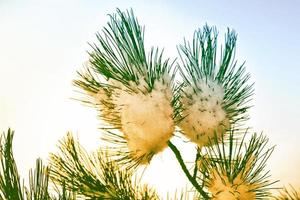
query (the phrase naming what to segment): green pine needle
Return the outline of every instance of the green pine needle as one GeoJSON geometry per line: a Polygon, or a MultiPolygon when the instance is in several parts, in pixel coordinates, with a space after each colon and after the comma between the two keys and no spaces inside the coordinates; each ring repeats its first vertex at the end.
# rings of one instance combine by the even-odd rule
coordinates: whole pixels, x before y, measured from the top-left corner
{"type": "Polygon", "coordinates": [[[8,129],[7,134],[3,133],[3,134],[0,139],[0,173],[0,199],[9,200],[23,200],[24,198],[24,188],[23,184],[21,184],[20,178],[14,157],[13,158],[12,144],[14,132],[10,129],[8,129]]]}
{"type": "MultiPolygon", "coordinates": [[[[218,48],[217,43],[218,33],[215,27],[210,27],[206,24],[202,29],[196,30],[191,44],[185,40],[183,44],[178,46],[178,50],[182,63],[180,70],[181,75],[184,81],[181,93],[184,96],[188,95],[185,92],[187,86],[192,87],[195,93],[203,93],[202,88],[198,87],[199,83],[204,82],[209,84],[209,81],[215,82],[224,88],[225,95],[224,96],[223,102],[220,102],[227,115],[230,118],[232,125],[234,122],[236,129],[239,125],[235,122],[241,122],[248,119],[247,111],[250,106],[246,105],[251,99],[253,92],[253,84],[248,84],[250,76],[245,70],[244,63],[238,67],[234,57],[236,45],[237,36],[235,32],[228,29],[225,39],[224,49],[221,49],[220,56],[220,61],[218,62],[217,52],[218,48]]],[[[184,110],[187,105],[183,105],[184,110]]]]}
{"type": "Polygon", "coordinates": [[[74,84],[85,91],[96,93],[103,84],[108,80],[115,80],[130,89],[133,82],[138,85],[142,80],[147,82],[147,89],[149,92],[153,89],[155,80],[163,79],[165,74],[170,74],[172,79],[175,77],[171,70],[174,61],[172,62],[168,59],[163,59],[163,51],[161,51],[157,48],[151,48],[150,52],[147,57],[144,45],[144,29],[139,24],[132,11],[123,12],[117,9],[117,14],[110,15],[110,22],[103,28],[102,33],[97,33],[97,37],[98,43],[91,44],[93,51],[89,52],[90,58],[90,64],[85,71],[87,72],[79,73],[80,79],[74,81],[74,84]],[[101,79],[96,78],[100,75],[101,79]]]}
{"type": "Polygon", "coordinates": [[[77,196],[82,196],[86,198],[115,199],[155,199],[157,196],[153,190],[145,186],[139,187],[137,182],[132,182],[132,172],[128,170],[122,170],[115,162],[110,160],[105,152],[100,150],[91,156],[87,154],[85,150],[81,147],[79,143],[75,141],[70,133],[69,133],[65,139],[61,142],[59,154],[51,154],[51,172],[50,176],[55,183],[62,186],[65,186],[67,190],[76,192],[77,196]]]}
{"type": "MultiPolygon", "coordinates": [[[[110,19],[106,27],[103,28],[101,33],[97,33],[97,42],[91,45],[92,49],[89,53],[90,57],[87,65],[83,71],[78,72],[79,76],[73,83],[77,87],[84,93],[84,97],[80,100],[84,103],[96,108],[98,112],[99,119],[106,123],[100,128],[109,130],[104,134],[103,139],[113,144],[119,144],[119,149],[123,149],[124,143],[126,147],[126,137],[123,132],[122,122],[121,118],[123,105],[119,105],[116,101],[124,91],[129,94],[135,95],[136,94],[151,95],[151,92],[155,89],[158,82],[164,85],[173,93],[169,103],[173,110],[171,118],[175,121],[179,119],[181,106],[179,102],[178,88],[174,82],[176,69],[173,68],[175,60],[165,59],[162,51],[157,48],[151,48],[147,54],[144,44],[144,29],[138,22],[132,10],[123,12],[118,9],[115,15],[109,15],[110,19]]],[[[151,159],[155,152],[142,155],[138,157],[133,156],[136,152],[130,153],[128,148],[125,156],[117,158],[122,162],[131,163],[131,166],[137,166],[144,161],[151,159]]]]}
{"type": "MultiPolygon", "coordinates": [[[[247,189],[246,193],[252,193],[255,198],[253,199],[264,199],[267,197],[271,196],[270,190],[274,188],[270,187],[277,181],[271,181],[269,171],[266,170],[266,163],[273,151],[274,147],[267,148],[268,139],[264,135],[253,134],[248,144],[244,141],[245,137],[240,141],[239,139],[233,137],[234,131],[230,131],[228,140],[223,136],[221,143],[217,145],[206,147],[199,159],[198,168],[200,172],[199,179],[209,190],[214,186],[216,191],[216,184],[217,180],[222,180],[223,184],[229,187],[236,188],[232,190],[239,193],[238,185],[244,185],[239,189],[243,191],[245,187],[247,189]]],[[[223,192],[221,188],[219,193],[223,192]]],[[[216,196],[217,192],[213,191],[216,196]]],[[[238,197],[239,194],[234,194],[238,197]]]]}
{"type": "Polygon", "coordinates": [[[300,190],[299,188],[297,189],[291,185],[288,187],[284,187],[283,189],[279,190],[279,195],[275,197],[274,196],[274,200],[300,200],[300,190]]]}
{"type": "Polygon", "coordinates": [[[75,194],[71,193],[64,188],[60,191],[55,184],[52,186],[56,189],[52,192],[49,188],[49,167],[44,166],[41,159],[36,159],[36,167],[34,170],[30,170],[29,175],[29,186],[27,187],[21,183],[20,177],[14,157],[12,149],[12,145],[14,133],[10,128],[7,132],[2,134],[0,140],[0,187],[0,199],[3,200],[75,200],[75,194]]]}
{"type": "Polygon", "coordinates": [[[35,170],[30,170],[29,175],[29,188],[25,190],[26,194],[26,199],[29,200],[50,200],[51,198],[48,192],[49,174],[49,168],[45,166],[44,167],[41,159],[37,159],[36,162],[36,166],[35,170]]]}

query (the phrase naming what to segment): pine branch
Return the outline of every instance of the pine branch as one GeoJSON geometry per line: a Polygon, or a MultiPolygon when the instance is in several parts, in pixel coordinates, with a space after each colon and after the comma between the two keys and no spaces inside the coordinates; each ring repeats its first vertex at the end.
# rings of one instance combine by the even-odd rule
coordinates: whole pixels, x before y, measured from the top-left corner
{"type": "Polygon", "coordinates": [[[14,132],[10,129],[8,129],[7,134],[3,133],[3,134],[0,139],[0,168],[1,166],[0,173],[0,199],[13,200],[11,199],[18,200],[23,200],[24,198],[24,188],[20,181],[20,177],[18,171],[15,160],[14,160],[12,148],[12,144],[14,132]]]}
{"type": "Polygon", "coordinates": [[[244,64],[238,67],[234,57],[237,36],[235,32],[228,29],[225,39],[224,51],[221,48],[220,63],[217,62],[217,52],[218,48],[217,43],[218,33],[215,27],[210,27],[206,24],[202,29],[196,30],[191,44],[185,40],[183,44],[178,46],[178,50],[181,61],[180,73],[183,80],[183,85],[180,91],[181,114],[183,119],[179,125],[185,135],[201,147],[209,144],[209,138],[212,138],[216,132],[219,139],[228,130],[234,127],[237,130],[242,127],[244,121],[248,119],[247,110],[251,107],[246,104],[251,100],[253,92],[253,84],[247,84],[251,76],[245,70],[244,64]]]}
{"type": "Polygon", "coordinates": [[[198,165],[197,164],[201,154],[200,153],[201,149],[198,147],[197,146],[197,150],[195,158],[194,167],[193,174],[193,178],[196,179],[198,170],[198,165]]]}
{"type": "Polygon", "coordinates": [[[61,142],[59,154],[51,154],[51,178],[56,184],[65,186],[68,191],[75,191],[78,195],[82,195],[86,198],[115,199],[156,199],[157,197],[154,191],[144,186],[140,187],[136,184],[132,184],[132,172],[127,170],[121,170],[117,164],[109,159],[103,151],[100,151],[91,156],[89,156],[76,140],[75,142],[70,132],[65,139],[61,142]]]}
{"type": "Polygon", "coordinates": [[[187,177],[188,179],[198,192],[201,194],[204,199],[209,199],[209,197],[205,191],[203,189],[197,182],[195,178],[193,178],[186,166],[183,160],[179,151],[176,147],[177,146],[173,145],[169,140],[168,145],[175,155],[183,171],[187,177]]]}
{"type": "Polygon", "coordinates": [[[30,170],[29,175],[29,188],[27,188],[25,189],[26,195],[26,199],[29,200],[50,200],[51,198],[48,192],[49,174],[49,168],[45,166],[44,167],[41,159],[37,159],[36,162],[36,166],[35,170],[30,170]]]}
{"type": "Polygon", "coordinates": [[[152,157],[167,147],[167,142],[172,135],[175,125],[180,119],[180,109],[179,96],[177,92],[178,88],[174,83],[176,68],[173,67],[175,60],[165,59],[163,55],[163,51],[152,47],[148,53],[144,45],[144,29],[138,22],[132,10],[124,12],[117,9],[117,13],[110,15],[110,20],[100,33],[97,33],[97,42],[91,45],[93,51],[89,52],[90,58],[84,72],[78,72],[79,77],[73,84],[86,94],[83,98],[82,102],[86,103],[96,108],[99,114],[99,118],[106,124],[100,128],[107,130],[102,138],[113,145],[111,146],[119,145],[119,149],[122,149],[122,153],[116,152],[118,159],[121,163],[128,163],[128,166],[134,167],[149,163],[152,157]],[[162,132],[159,140],[151,136],[159,133],[162,132]],[[158,120],[156,121],[149,119],[150,115],[158,120]],[[124,145],[125,147],[125,155],[123,152],[124,145]]]}
{"type": "Polygon", "coordinates": [[[298,189],[295,188],[291,185],[288,186],[290,187],[284,187],[283,189],[279,190],[279,195],[275,196],[274,199],[275,200],[300,200],[300,191],[299,187],[298,189]]]}
{"type": "Polygon", "coordinates": [[[222,198],[253,199],[264,199],[267,197],[271,196],[270,190],[275,188],[270,187],[278,181],[271,181],[269,173],[266,169],[266,163],[275,148],[273,147],[265,149],[269,140],[265,136],[261,135],[253,134],[249,142],[247,144],[244,140],[246,133],[245,134],[241,141],[233,137],[234,131],[230,131],[228,140],[223,136],[220,144],[205,148],[205,155],[202,155],[199,161],[201,163],[199,169],[202,176],[199,180],[202,181],[212,195],[213,198],[222,198]]]}
{"type": "Polygon", "coordinates": [[[0,173],[0,199],[3,200],[67,200],[75,200],[75,196],[70,194],[69,192],[64,189],[61,191],[57,190],[50,194],[49,189],[49,168],[46,166],[44,166],[41,159],[36,159],[36,167],[34,170],[30,170],[29,175],[29,187],[27,187],[23,184],[21,184],[20,177],[16,164],[13,153],[12,149],[12,145],[14,133],[10,128],[7,132],[2,134],[0,140],[0,160],[1,164],[0,173]]]}
{"type": "MultiPolygon", "coordinates": [[[[97,33],[97,37],[98,43],[91,44],[93,51],[89,52],[90,58],[86,73],[79,73],[80,79],[74,81],[74,85],[86,91],[98,93],[99,86],[101,88],[104,81],[112,79],[131,90],[135,90],[132,88],[132,83],[139,84],[144,81],[146,82],[146,89],[150,92],[153,88],[156,80],[163,79],[166,74],[171,73],[171,68],[174,62],[170,62],[169,59],[163,59],[163,51],[161,51],[157,48],[151,48],[151,49],[147,58],[144,43],[144,30],[134,15],[132,10],[125,12],[123,12],[117,9],[117,14],[110,15],[110,22],[108,22],[107,27],[104,27],[102,33],[97,33]],[[99,76],[101,79],[95,78],[99,76]]],[[[173,79],[175,74],[171,74],[171,79],[173,79]]]]}

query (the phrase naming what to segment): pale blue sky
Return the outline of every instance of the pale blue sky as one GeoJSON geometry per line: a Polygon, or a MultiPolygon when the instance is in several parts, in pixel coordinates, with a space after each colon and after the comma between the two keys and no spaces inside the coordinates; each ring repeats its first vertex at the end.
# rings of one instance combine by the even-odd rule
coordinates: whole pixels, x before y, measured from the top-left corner
{"type": "MultiPolygon", "coordinates": [[[[132,7],[141,24],[146,25],[146,46],[155,45],[165,48],[166,55],[173,57],[177,56],[176,47],[185,37],[190,38],[194,30],[207,23],[218,27],[221,39],[226,31],[226,27],[234,28],[238,33],[237,58],[240,62],[246,60],[246,69],[250,72],[255,85],[254,107],[250,110],[252,119],[249,123],[255,131],[263,131],[270,137],[271,143],[278,145],[269,164],[275,178],[281,178],[283,183],[289,183],[300,184],[300,148],[298,144],[299,139],[300,107],[300,81],[298,77],[300,73],[299,59],[300,49],[300,1],[293,0],[285,1],[265,1],[261,0],[249,1],[181,1],[159,0],[147,1],[115,1],[37,0],[0,0],[0,130],[10,127],[16,130],[15,141],[15,149],[17,160],[23,173],[33,166],[35,158],[39,156],[46,158],[49,151],[56,150],[57,140],[61,138],[68,129],[76,133],[85,146],[91,149],[99,145],[97,127],[96,113],[92,110],[81,105],[69,98],[75,96],[71,82],[76,76],[76,70],[81,68],[82,63],[87,59],[88,41],[93,41],[95,32],[100,30],[108,20],[107,14],[114,12],[116,7],[123,9],[132,7]],[[288,162],[293,159],[294,163],[288,162]]],[[[162,155],[153,170],[161,169],[161,160],[167,160],[162,155]]],[[[172,183],[169,187],[174,187],[181,184],[172,183]]],[[[173,175],[165,171],[165,177],[173,175]]],[[[161,185],[168,184],[161,179],[161,185]]],[[[178,182],[185,178],[179,177],[178,182]]]]}

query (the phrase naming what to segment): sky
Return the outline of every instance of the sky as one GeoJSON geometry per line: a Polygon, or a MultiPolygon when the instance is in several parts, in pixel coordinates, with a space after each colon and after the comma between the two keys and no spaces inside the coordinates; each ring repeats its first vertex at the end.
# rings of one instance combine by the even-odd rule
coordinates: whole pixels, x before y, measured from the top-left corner
{"type": "MultiPolygon", "coordinates": [[[[28,170],[33,167],[37,156],[47,160],[49,152],[56,152],[58,142],[68,131],[72,131],[79,139],[83,146],[92,151],[99,146],[100,134],[97,129],[99,122],[93,109],[84,106],[72,99],[78,95],[71,83],[76,77],[76,71],[82,68],[82,64],[87,60],[88,42],[95,42],[95,33],[101,30],[108,20],[107,14],[114,13],[117,7],[121,9],[133,9],[141,24],[145,26],[145,47],[158,46],[165,49],[165,55],[173,58],[177,56],[176,46],[182,42],[184,37],[190,40],[194,31],[206,23],[217,26],[221,43],[227,27],[232,28],[238,33],[236,59],[241,63],[246,60],[246,69],[251,75],[251,81],[255,82],[255,91],[250,112],[251,118],[248,124],[253,132],[262,132],[270,138],[270,145],[277,145],[268,165],[273,178],[281,180],[280,185],[291,183],[300,188],[300,149],[299,145],[300,99],[299,59],[300,47],[300,1],[294,0],[281,1],[277,0],[230,1],[179,1],[175,0],[129,1],[55,0],[0,0],[0,132],[5,131],[9,127],[15,130],[14,143],[15,156],[22,175],[26,177],[28,170]]],[[[155,158],[146,173],[146,181],[153,185],[162,193],[181,187],[187,181],[170,151],[167,150],[155,158]]],[[[186,147],[182,147],[184,156],[191,157],[186,147]]]]}

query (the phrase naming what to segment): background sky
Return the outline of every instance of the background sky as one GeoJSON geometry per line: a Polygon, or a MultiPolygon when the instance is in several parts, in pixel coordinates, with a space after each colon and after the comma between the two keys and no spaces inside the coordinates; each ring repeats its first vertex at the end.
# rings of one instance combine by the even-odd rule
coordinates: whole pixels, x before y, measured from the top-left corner
{"type": "MultiPolygon", "coordinates": [[[[268,164],[274,179],[281,179],[280,185],[290,183],[300,187],[300,148],[299,144],[300,102],[300,68],[299,64],[300,52],[300,1],[294,0],[282,1],[278,0],[268,1],[257,0],[249,1],[179,1],[173,0],[131,1],[45,0],[0,0],[0,128],[1,132],[10,127],[15,130],[14,147],[17,163],[22,174],[25,178],[28,170],[33,166],[37,157],[47,159],[48,153],[56,151],[58,142],[68,131],[72,131],[87,149],[92,150],[98,147],[100,135],[97,129],[98,122],[95,111],[71,99],[77,95],[71,82],[76,76],[76,70],[81,69],[83,63],[87,58],[88,43],[95,40],[94,34],[104,26],[108,19],[107,14],[115,12],[116,6],[122,9],[133,8],[139,22],[146,27],[145,39],[146,45],[164,47],[167,56],[176,57],[176,45],[182,42],[184,37],[190,39],[195,29],[201,27],[206,23],[217,26],[222,40],[227,27],[234,28],[238,32],[237,53],[236,58],[242,63],[245,59],[247,69],[251,74],[251,81],[255,82],[255,94],[252,101],[251,118],[248,125],[255,131],[267,134],[270,139],[270,144],[277,146],[268,164]]],[[[154,185],[159,192],[172,191],[187,182],[170,151],[166,150],[163,154],[156,157],[146,173],[145,180],[154,185]]],[[[185,147],[184,154],[189,157],[189,152],[185,147]]]]}

